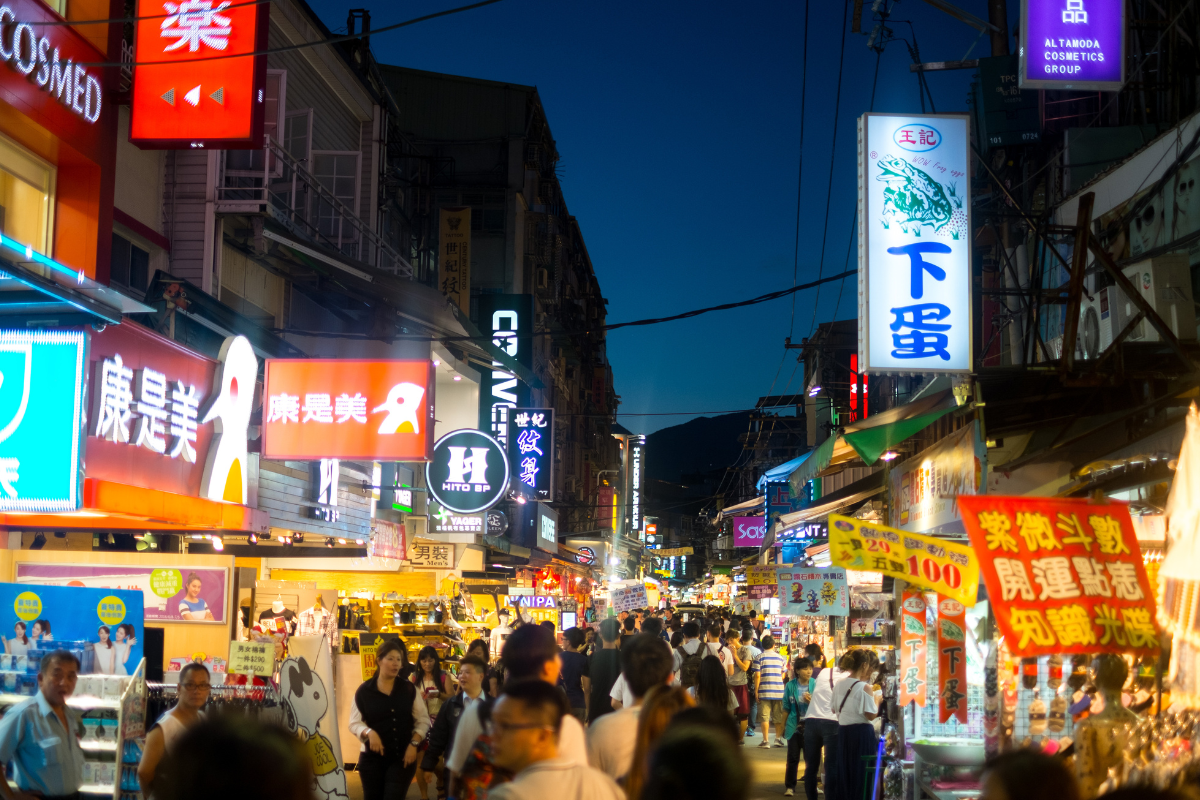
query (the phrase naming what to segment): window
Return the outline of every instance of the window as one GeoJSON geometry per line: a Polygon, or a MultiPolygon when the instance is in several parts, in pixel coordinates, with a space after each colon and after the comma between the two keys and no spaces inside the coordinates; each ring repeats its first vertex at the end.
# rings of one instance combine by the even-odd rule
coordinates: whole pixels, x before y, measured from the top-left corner
{"type": "Polygon", "coordinates": [[[461,204],[472,207],[472,231],[476,233],[485,232],[496,232],[503,233],[505,228],[505,220],[506,202],[505,193],[487,192],[485,193],[463,193],[461,204]]]}
{"type": "MultiPolygon", "coordinates": [[[[264,96],[264,134],[277,144],[281,144],[279,137],[280,131],[284,124],[284,110],[286,97],[286,70],[268,70],[265,83],[264,96]]],[[[234,176],[259,177],[263,175],[265,150],[224,150],[226,174],[234,176]]],[[[282,173],[282,164],[272,156],[270,163],[274,174],[278,178],[282,173]]]]}
{"type": "Polygon", "coordinates": [[[109,282],[135,290],[140,293],[144,292],[148,286],[150,253],[119,234],[113,232],[109,282]]]}
{"type": "MultiPolygon", "coordinates": [[[[357,214],[357,192],[360,154],[356,152],[326,152],[313,152],[313,174],[322,187],[334,195],[353,214],[357,214]]],[[[317,222],[320,233],[335,244],[356,240],[356,234],[351,223],[342,220],[342,212],[331,203],[322,201],[318,203],[317,222]]]]}
{"type": "Polygon", "coordinates": [[[44,254],[51,255],[51,233],[53,225],[54,194],[56,175],[55,167],[6,137],[0,136],[0,230],[3,234],[44,254]]]}
{"type": "Polygon", "coordinates": [[[285,118],[283,142],[283,147],[293,158],[302,163],[305,168],[311,170],[311,136],[313,117],[313,109],[306,109],[288,113],[285,118]]]}

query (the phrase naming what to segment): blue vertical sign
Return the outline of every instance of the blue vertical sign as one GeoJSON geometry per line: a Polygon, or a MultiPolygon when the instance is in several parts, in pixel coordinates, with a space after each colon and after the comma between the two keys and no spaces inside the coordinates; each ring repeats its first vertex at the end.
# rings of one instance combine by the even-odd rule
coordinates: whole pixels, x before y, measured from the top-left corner
{"type": "Polygon", "coordinates": [[[525,499],[544,502],[553,500],[554,424],[554,410],[550,408],[514,408],[509,413],[509,423],[507,447],[514,492],[525,499]]]}
{"type": "Polygon", "coordinates": [[[49,512],[73,511],[79,507],[81,478],[83,415],[82,411],[86,340],[83,331],[46,331],[0,330],[0,511],[49,512]]]}
{"type": "Polygon", "coordinates": [[[969,190],[969,117],[965,115],[906,115],[867,114],[860,118],[859,221],[860,372],[969,372],[972,367],[970,195],[969,190]]]}

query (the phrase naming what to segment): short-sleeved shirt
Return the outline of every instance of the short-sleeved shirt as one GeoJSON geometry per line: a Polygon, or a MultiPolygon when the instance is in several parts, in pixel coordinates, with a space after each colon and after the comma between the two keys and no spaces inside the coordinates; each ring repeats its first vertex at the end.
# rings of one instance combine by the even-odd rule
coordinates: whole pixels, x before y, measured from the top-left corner
{"type": "Polygon", "coordinates": [[[208,608],[206,603],[202,598],[195,601],[190,601],[185,598],[180,600],[178,610],[181,615],[187,611],[194,614],[205,612],[208,608]]]}
{"type": "MultiPolygon", "coordinates": [[[[728,680],[728,684],[732,686],[745,685],[748,683],[748,672],[740,667],[735,659],[733,673],[728,680]]],[[[750,646],[737,645],[737,658],[744,662],[750,661],[752,659],[750,646]]]]}
{"type": "Polygon", "coordinates": [[[732,653],[729,648],[722,645],[718,642],[706,642],[709,654],[717,657],[725,668],[727,675],[730,674],[730,670],[736,667],[732,653]]]}
{"type": "Polygon", "coordinates": [[[877,714],[877,706],[873,694],[867,691],[870,687],[861,680],[850,677],[845,677],[834,686],[832,701],[832,707],[838,718],[839,725],[868,724],[872,721],[865,717],[865,713],[877,714]]]}
{"type": "Polygon", "coordinates": [[[64,710],[69,725],[66,729],[40,690],[35,696],[12,707],[0,722],[0,765],[12,762],[15,767],[15,781],[20,791],[37,793],[51,798],[75,794],[82,783],[83,764],[85,760],[79,741],[83,734],[82,724],[77,714],[69,707],[64,710]]]}
{"type": "Polygon", "coordinates": [[[784,688],[783,675],[787,665],[781,655],[771,649],[761,653],[755,660],[755,668],[761,675],[758,686],[758,700],[782,700],[784,695],[784,688]]]}
{"type": "Polygon", "coordinates": [[[572,708],[582,708],[586,705],[582,684],[582,677],[589,675],[589,664],[588,659],[584,654],[569,650],[563,650],[560,654],[562,663],[561,674],[561,681],[569,702],[572,708]]]}

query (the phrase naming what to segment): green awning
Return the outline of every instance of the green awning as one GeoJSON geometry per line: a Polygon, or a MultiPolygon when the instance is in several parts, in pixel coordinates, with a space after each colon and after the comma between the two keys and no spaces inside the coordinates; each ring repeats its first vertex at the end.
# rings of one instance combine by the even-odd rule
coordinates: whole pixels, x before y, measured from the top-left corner
{"type": "Polygon", "coordinates": [[[854,449],[867,466],[873,466],[881,455],[931,425],[956,407],[948,407],[889,424],[845,434],[842,438],[854,449]]]}
{"type": "Polygon", "coordinates": [[[828,467],[832,457],[838,436],[831,435],[819,446],[810,455],[789,477],[792,497],[800,497],[806,482],[828,467]]]}

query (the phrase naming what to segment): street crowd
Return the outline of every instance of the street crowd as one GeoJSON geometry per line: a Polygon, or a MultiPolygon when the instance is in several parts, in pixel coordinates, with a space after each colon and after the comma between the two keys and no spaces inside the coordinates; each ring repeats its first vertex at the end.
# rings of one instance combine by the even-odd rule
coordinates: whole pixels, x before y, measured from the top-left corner
{"type": "MultiPolygon", "coordinates": [[[[402,640],[384,640],[376,653],[377,671],[356,690],[347,732],[361,743],[357,766],[365,800],[404,800],[414,779],[422,798],[473,800],[745,800],[754,784],[744,747],[786,748],[785,796],[795,795],[801,758],[806,800],[861,800],[872,779],[868,765],[875,753],[879,661],[870,650],[848,650],[834,668],[815,644],[788,662],[758,616],[739,617],[724,609],[693,609],[687,616],[668,609],[648,609],[607,618],[593,628],[565,630],[560,644],[551,623],[515,625],[504,635],[498,660],[491,658],[489,638],[472,641],[452,678],[433,648],[424,648],[411,665],[402,640]]],[[[137,776],[145,797],[160,800],[206,800],[246,797],[274,800],[336,800],[340,795],[314,795],[313,776],[329,765],[314,764],[314,750],[285,732],[229,715],[202,715],[212,685],[207,669],[197,662],[180,673],[178,703],[150,728],[137,776]]],[[[39,692],[0,719],[0,762],[12,762],[15,791],[0,780],[0,800],[78,800],[81,781],[80,719],[66,703],[75,687],[79,664],[70,652],[58,651],[44,657],[38,676],[39,692]]]]}

